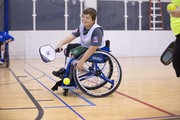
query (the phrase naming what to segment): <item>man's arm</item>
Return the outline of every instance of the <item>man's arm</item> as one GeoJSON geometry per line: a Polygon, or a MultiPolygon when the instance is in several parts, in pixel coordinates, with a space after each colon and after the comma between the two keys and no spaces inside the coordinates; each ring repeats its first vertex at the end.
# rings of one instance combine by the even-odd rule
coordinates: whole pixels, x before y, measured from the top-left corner
{"type": "Polygon", "coordinates": [[[180,6],[179,8],[178,6],[176,10],[168,10],[168,13],[172,15],[172,17],[177,17],[175,18],[180,17],[180,6]]]}
{"type": "Polygon", "coordinates": [[[68,35],[67,37],[60,41],[56,48],[59,48],[61,51],[61,49],[63,46],[64,45],[69,43],[75,39],[76,37],[72,34],[68,35]]]}
{"type": "Polygon", "coordinates": [[[83,56],[77,63],[76,69],[81,70],[82,69],[84,64],[89,57],[98,49],[98,46],[92,46],[87,49],[87,50],[83,55],[83,56]]]}

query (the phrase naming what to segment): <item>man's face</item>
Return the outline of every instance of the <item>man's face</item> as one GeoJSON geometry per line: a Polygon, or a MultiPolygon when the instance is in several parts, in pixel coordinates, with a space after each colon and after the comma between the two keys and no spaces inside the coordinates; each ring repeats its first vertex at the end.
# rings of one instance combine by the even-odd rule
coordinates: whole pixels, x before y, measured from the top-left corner
{"type": "Polygon", "coordinates": [[[91,27],[94,23],[94,22],[91,17],[90,14],[83,14],[81,18],[81,20],[86,29],[92,28],[91,27]]]}

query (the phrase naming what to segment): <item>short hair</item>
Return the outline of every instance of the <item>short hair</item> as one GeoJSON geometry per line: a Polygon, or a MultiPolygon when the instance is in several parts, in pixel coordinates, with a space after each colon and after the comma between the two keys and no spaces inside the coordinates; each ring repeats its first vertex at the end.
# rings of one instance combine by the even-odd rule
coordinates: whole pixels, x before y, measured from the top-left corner
{"type": "Polygon", "coordinates": [[[83,11],[83,14],[88,15],[86,14],[90,14],[91,17],[93,21],[95,21],[97,14],[96,10],[93,8],[89,8],[91,7],[87,8],[83,11]]]}

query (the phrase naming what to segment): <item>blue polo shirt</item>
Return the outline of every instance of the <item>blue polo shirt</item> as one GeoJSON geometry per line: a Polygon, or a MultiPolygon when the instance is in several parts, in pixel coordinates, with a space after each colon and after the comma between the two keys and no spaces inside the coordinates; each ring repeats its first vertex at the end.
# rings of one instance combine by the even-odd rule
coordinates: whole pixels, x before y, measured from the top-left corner
{"type": "Polygon", "coordinates": [[[13,41],[15,39],[6,32],[0,32],[0,42],[3,42],[9,39],[11,39],[13,41]]]}

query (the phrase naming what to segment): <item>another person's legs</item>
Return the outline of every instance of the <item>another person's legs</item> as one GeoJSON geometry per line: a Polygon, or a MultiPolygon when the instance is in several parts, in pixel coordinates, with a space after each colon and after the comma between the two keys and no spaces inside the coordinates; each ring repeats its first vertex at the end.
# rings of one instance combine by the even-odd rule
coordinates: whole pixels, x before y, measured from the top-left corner
{"type": "Polygon", "coordinates": [[[180,77],[180,34],[176,36],[176,41],[174,47],[172,59],[173,67],[176,73],[176,76],[179,77],[180,77]]]}
{"type": "Polygon", "coordinates": [[[1,52],[0,65],[4,64],[4,58],[5,46],[4,47],[3,42],[0,42],[0,48],[1,52]]]}

